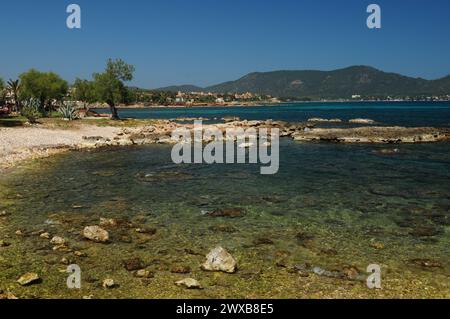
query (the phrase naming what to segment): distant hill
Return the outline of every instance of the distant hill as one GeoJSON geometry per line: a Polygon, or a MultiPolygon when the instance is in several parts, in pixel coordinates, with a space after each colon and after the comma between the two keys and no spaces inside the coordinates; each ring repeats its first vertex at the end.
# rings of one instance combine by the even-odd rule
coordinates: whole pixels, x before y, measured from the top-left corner
{"type": "Polygon", "coordinates": [[[204,88],[189,85],[168,87],[163,90],[188,92],[195,91],[209,91],[219,93],[241,93],[248,92],[279,97],[310,98],[349,98],[353,95],[370,96],[401,96],[438,95],[450,94],[450,75],[439,80],[427,80],[420,78],[413,78],[394,73],[387,73],[368,66],[354,66],[332,71],[320,71],[314,70],[261,72],[251,73],[235,81],[227,82],[204,88]]]}
{"type": "Polygon", "coordinates": [[[247,92],[283,97],[339,98],[348,98],[355,94],[369,96],[384,96],[388,95],[399,96],[429,94],[450,94],[450,76],[442,79],[432,81],[419,78],[413,78],[394,73],[387,73],[368,66],[354,66],[332,71],[317,71],[313,70],[299,71],[279,71],[260,73],[251,73],[235,81],[227,82],[206,88],[206,90],[223,93],[228,92],[238,93],[247,92]]]}
{"type": "Polygon", "coordinates": [[[185,93],[194,92],[200,92],[205,90],[206,89],[193,85],[181,85],[179,86],[173,86],[165,87],[157,89],[157,90],[171,92],[181,92],[185,93]]]}

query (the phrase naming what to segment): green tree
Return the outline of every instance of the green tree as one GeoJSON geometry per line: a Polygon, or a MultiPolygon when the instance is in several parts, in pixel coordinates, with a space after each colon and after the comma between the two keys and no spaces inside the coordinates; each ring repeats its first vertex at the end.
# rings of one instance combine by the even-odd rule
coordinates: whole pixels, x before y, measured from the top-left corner
{"type": "Polygon", "coordinates": [[[2,78],[0,78],[0,105],[3,105],[5,101],[5,87],[4,82],[2,78]]]}
{"type": "Polygon", "coordinates": [[[38,99],[41,103],[42,107],[47,111],[51,110],[53,105],[52,104],[53,100],[61,101],[67,93],[68,89],[68,85],[66,81],[53,72],[42,72],[32,69],[27,72],[20,75],[21,85],[21,97],[25,99],[34,98],[38,99]]]}
{"type": "Polygon", "coordinates": [[[20,81],[19,79],[15,80],[10,79],[7,83],[7,89],[11,96],[13,97],[15,106],[15,111],[20,111],[20,102],[19,97],[20,85],[20,81]]]}
{"type": "Polygon", "coordinates": [[[127,96],[127,89],[123,82],[131,81],[133,78],[133,74],[135,70],[134,66],[130,65],[119,59],[115,60],[109,59],[105,71],[102,73],[97,73],[93,75],[94,79],[94,85],[98,100],[101,102],[107,103],[111,110],[112,118],[116,120],[119,119],[117,108],[117,104],[126,100],[127,96]]]}
{"type": "Polygon", "coordinates": [[[84,107],[87,111],[88,107],[88,104],[96,102],[97,100],[94,83],[90,81],[86,80],[79,79],[77,78],[74,83],[72,90],[72,96],[74,100],[80,101],[84,103],[84,107]]]}

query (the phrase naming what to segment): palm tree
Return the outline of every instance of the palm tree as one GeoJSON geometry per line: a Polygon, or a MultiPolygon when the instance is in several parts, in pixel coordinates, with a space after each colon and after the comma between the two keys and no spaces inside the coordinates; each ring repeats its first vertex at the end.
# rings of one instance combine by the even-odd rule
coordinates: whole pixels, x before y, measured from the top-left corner
{"type": "Polygon", "coordinates": [[[14,100],[15,109],[16,113],[18,111],[20,111],[20,103],[18,95],[19,95],[20,87],[20,81],[19,79],[15,80],[14,81],[10,79],[7,83],[7,89],[14,100]]]}

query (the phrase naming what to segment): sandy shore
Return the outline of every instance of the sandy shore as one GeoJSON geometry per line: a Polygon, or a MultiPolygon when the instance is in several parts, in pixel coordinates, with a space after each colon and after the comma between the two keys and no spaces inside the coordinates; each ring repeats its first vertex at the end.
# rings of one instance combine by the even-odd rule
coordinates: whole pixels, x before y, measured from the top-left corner
{"type": "Polygon", "coordinates": [[[7,128],[0,128],[0,168],[11,167],[19,161],[30,158],[43,157],[57,153],[68,149],[83,146],[84,137],[97,136],[101,136],[105,138],[114,138],[120,130],[120,128],[112,127],[101,127],[94,125],[82,125],[76,128],[66,129],[31,127],[7,128]]]}

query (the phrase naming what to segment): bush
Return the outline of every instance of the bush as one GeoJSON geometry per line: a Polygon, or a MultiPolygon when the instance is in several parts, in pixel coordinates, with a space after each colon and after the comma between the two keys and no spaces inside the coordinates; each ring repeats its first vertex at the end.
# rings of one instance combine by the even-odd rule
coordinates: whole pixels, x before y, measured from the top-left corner
{"type": "Polygon", "coordinates": [[[79,118],[79,115],[77,110],[74,106],[74,103],[72,102],[63,102],[63,104],[58,110],[58,112],[62,115],[63,119],[65,119],[71,121],[79,118]]]}
{"type": "Polygon", "coordinates": [[[42,118],[42,114],[40,111],[41,107],[40,103],[41,104],[39,100],[31,98],[31,99],[25,101],[21,110],[21,115],[27,118],[30,123],[33,124],[37,123],[37,121],[41,116],[42,118]]]}

